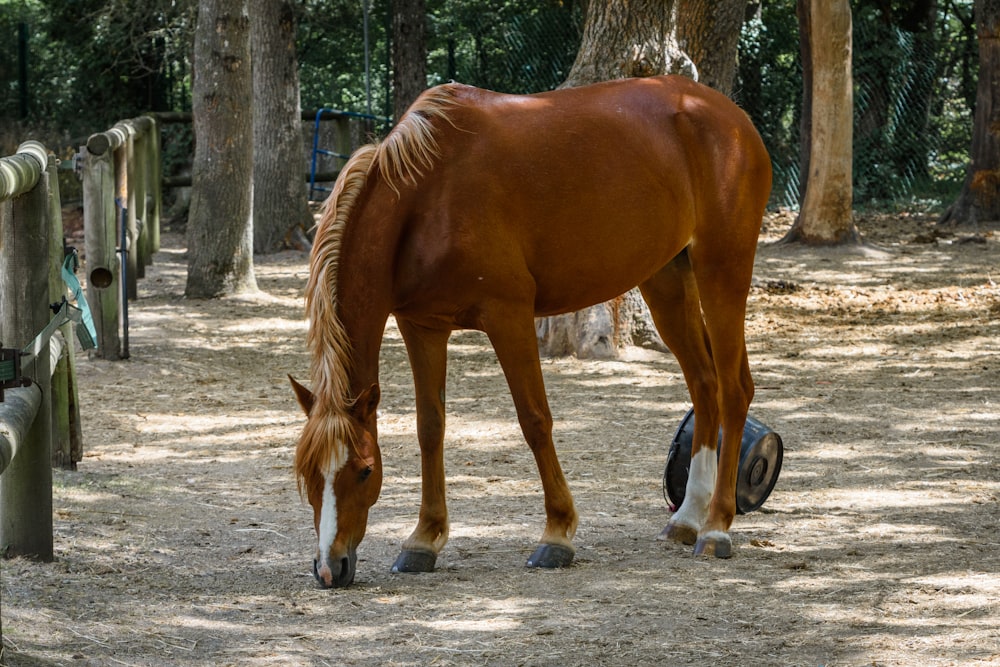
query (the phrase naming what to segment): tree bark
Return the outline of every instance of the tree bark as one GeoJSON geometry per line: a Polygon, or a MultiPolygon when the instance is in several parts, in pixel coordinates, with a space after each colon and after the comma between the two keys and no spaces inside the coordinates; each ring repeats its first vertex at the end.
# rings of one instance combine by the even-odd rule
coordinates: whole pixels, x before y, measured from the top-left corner
{"type": "Polygon", "coordinates": [[[308,189],[303,177],[306,169],[301,130],[298,67],[296,48],[297,3],[292,0],[260,0],[255,4],[251,20],[251,46],[253,65],[253,219],[254,252],[272,253],[284,247],[285,238],[290,229],[309,224],[308,189]]]}
{"type": "Polygon", "coordinates": [[[426,40],[425,33],[426,13],[424,0],[393,0],[393,93],[395,118],[400,118],[419,95],[427,86],[426,61],[426,40]]]}
{"type": "Polygon", "coordinates": [[[252,169],[253,145],[252,118],[252,79],[250,53],[250,23],[246,0],[200,0],[194,47],[193,120],[196,143],[192,180],[192,201],[187,227],[188,251],[188,273],[185,295],[194,298],[208,298],[256,290],[252,251],[252,169]]]}
{"type": "Polygon", "coordinates": [[[813,88],[812,30],[810,12],[810,0],[796,0],[796,12],[799,26],[800,42],[800,56],[802,64],[802,105],[799,126],[799,201],[801,205],[808,182],[811,152],[813,88]]]}
{"type": "Polygon", "coordinates": [[[835,245],[861,241],[853,221],[852,157],[853,125],[853,90],[851,70],[852,45],[850,0],[811,0],[810,7],[812,74],[812,122],[810,142],[810,164],[805,194],[800,214],[782,241],[819,245],[835,245]]]}
{"type": "Polygon", "coordinates": [[[671,73],[683,74],[694,77],[696,69],[690,59],[679,48],[676,36],[676,3],[672,0],[612,0],[608,2],[589,4],[580,47],[573,65],[562,87],[574,87],[617,78],[640,77],[671,73]]]}
{"type": "Polygon", "coordinates": [[[979,76],[973,125],[973,135],[970,153],[970,163],[962,189],[957,199],[941,218],[940,223],[951,225],[968,224],[977,225],[981,221],[1000,221],[1000,0],[975,0],[975,17],[979,47],[979,76]]]}
{"type": "Polygon", "coordinates": [[[677,34],[679,46],[697,66],[698,81],[731,96],[736,75],[739,38],[741,28],[746,16],[747,0],[677,0],[677,34]]]}

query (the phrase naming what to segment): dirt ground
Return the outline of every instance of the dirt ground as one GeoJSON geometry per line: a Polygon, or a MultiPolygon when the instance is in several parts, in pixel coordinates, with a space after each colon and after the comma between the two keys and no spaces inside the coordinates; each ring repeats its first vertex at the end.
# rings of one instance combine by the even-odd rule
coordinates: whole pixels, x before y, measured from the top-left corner
{"type": "Polygon", "coordinates": [[[633,349],[620,361],[545,360],[544,365],[560,453],[580,514],[576,564],[559,572],[524,568],[544,523],[540,485],[493,353],[479,333],[456,333],[451,347],[447,455],[452,536],[433,574],[393,575],[388,568],[415,522],[420,496],[411,380],[401,340],[391,321],[383,345],[381,435],[386,479],[359,554],[357,583],[347,590],[319,590],[310,573],[314,542],[311,509],[298,496],[290,465],[302,421],[285,375],[307,376],[302,298],[308,258],[298,251],[257,259],[258,296],[210,301],[185,301],[183,238],[169,232],[130,309],[130,361],[79,360],[86,455],[76,472],[55,471],[55,563],[2,562],[3,661],[8,665],[1000,665],[1000,467],[1000,239],[995,231],[939,236],[926,216],[897,216],[860,219],[865,237],[882,248],[848,252],[773,247],[792,219],[778,214],[767,219],[749,306],[749,346],[758,392],[750,413],[782,435],[786,454],[778,485],[761,510],[736,518],[732,560],[695,559],[688,547],[653,540],[670,515],[661,488],[668,446],[689,402],[678,368],[670,355],[633,349]]]}

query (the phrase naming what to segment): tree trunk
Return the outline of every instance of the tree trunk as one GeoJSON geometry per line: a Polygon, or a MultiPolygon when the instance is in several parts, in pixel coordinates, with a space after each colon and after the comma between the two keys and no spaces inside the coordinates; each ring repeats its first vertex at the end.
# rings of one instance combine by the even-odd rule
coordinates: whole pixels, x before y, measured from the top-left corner
{"type": "MultiPolygon", "coordinates": [[[[699,69],[727,93],[735,74],[736,45],[745,7],[744,0],[727,0],[718,3],[701,0],[613,0],[603,3],[589,2],[581,46],[567,79],[560,87],[572,87],[617,78],[675,73],[696,77],[699,69]],[[682,22],[685,26],[685,34],[704,62],[693,61],[679,48],[677,31],[682,22]],[[680,5],[689,13],[681,22],[676,12],[680,5]],[[720,40],[714,50],[711,39],[720,40]],[[730,57],[732,64],[723,64],[730,57]]],[[[582,358],[614,358],[622,346],[633,345],[665,350],[638,290],[634,290],[611,301],[574,313],[537,319],[536,328],[541,353],[552,356],[573,355],[582,358]]]]}
{"type": "Polygon", "coordinates": [[[813,39],[810,12],[810,0],[797,0],[796,7],[800,38],[800,56],[802,64],[802,105],[799,126],[799,181],[798,200],[801,205],[808,182],[811,152],[813,89],[813,70],[812,45],[813,39]]]}
{"type": "Polygon", "coordinates": [[[425,25],[426,15],[424,0],[394,0],[392,4],[393,18],[393,93],[395,118],[400,118],[419,95],[427,86],[425,25]]]}
{"type": "Polygon", "coordinates": [[[256,290],[252,251],[252,81],[250,51],[250,23],[246,0],[200,0],[194,47],[193,120],[196,143],[192,180],[192,199],[187,228],[188,250],[188,273],[185,295],[194,298],[207,298],[256,290]]]}
{"type": "Polygon", "coordinates": [[[255,4],[251,19],[251,44],[253,67],[253,219],[254,252],[271,253],[281,249],[289,230],[309,224],[307,185],[303,178],[306,168],[301,130],[298,67],[295,42],[296,34],[296,3],[292,0],[260,0],[255,4]]]}
{"type": "Polygon", "coordinates": [[[811,151],[808,181],[800,214],[783,241],[820,245],[834,245],[860,241],[852,216],[853,193],[852,186],[853,90],[851,73],[852,41],[850,0],[811,0],[810,8],[812,71],[812,122],[810,142],[811,151]]]}
{"type": "Polygon", "coordinates": [[[677,0],[677,36],[680,47],[697,66],[698,81],[731,96],[737,69],[737,60],[740,31],[746,15],[747,0],[677,0]]]}
{"type": "Polygon", "coordinates": [[[679,73],[694,77],[696,68],[678,46],[675,30],[676,22],[676,3],[672,0],[613,0],[603,3],[589,3],[581,44],[571,70],[561,87],[574,87],[617,78],[640,77],[669,73],[679,73]]]}
{"type": "Polygon", "coordinates": [[[978,225],[980,221],[1000,221],[1000,0],[975,0],[975,17],[979,47],[979,72],[970,157],[970,164],[962,190],[958,198],[941,218],[940,223],[953,225],[966,224],[978,225]]]}

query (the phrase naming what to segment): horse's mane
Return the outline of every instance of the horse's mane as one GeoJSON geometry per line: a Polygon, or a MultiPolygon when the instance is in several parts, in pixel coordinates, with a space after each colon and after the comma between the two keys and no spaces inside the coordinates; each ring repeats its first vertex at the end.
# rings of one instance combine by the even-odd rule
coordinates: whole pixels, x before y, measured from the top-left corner
{"type": "Polygon", "coordinates": [[[350,215],[362,193],[373,170],[377,169],[380,177],[398,196],[400,185],[414,185],[427,169],[433,166],[439,155],[434,122],[437,117],[449,122],[446,110],[456,102],[454,86],[446,85],[426,90],[382,142],[364,145],[355,152],[341,171],[331,195],[325,203],[317,228],[310,259],[310,272],[306,287],[306,315],[311,320],[306,342],[311,357],[310,376],[314,401],[296,453],[295,468],[300,485],[308,472],[338,470],[345,462],[354,437],[349,415],[354,399],[349,392],[352,354],[350,341],[338,314],[337,287],[342,238],[350,215]]]}

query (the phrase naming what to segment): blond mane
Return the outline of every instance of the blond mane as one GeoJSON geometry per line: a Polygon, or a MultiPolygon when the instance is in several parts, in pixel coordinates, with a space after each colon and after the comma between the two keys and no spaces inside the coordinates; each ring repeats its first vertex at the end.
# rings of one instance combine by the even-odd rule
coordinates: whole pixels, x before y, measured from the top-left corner
{"type": "Polygon", "coordinates": [[[346,460],[354,435],[349,414],[354,399],[350,390],[352,350],[347,333],[338,314],[337,287],[342,240],[348,219],[364,189],[370,174],[376,168],[380,177],[398,195],[402,185],[416,185],[426,170],[431,169],[439,156],[439,148],[435,134],[435,118],[450,122],[446,109],[455,103],[454,86],[446,85],[427,90],[382,142],[362,146],[355,152],[341,171],[332,193],[325,203],[316,232],[310,259],[310,272],[306,287],[306,314],[310,322],[307,344],[311,359],[310,376],[314,401],[296,453],[295,468],[300,487],[307,474],[319,471],[326,474],[341,467],[346,460]]]}

